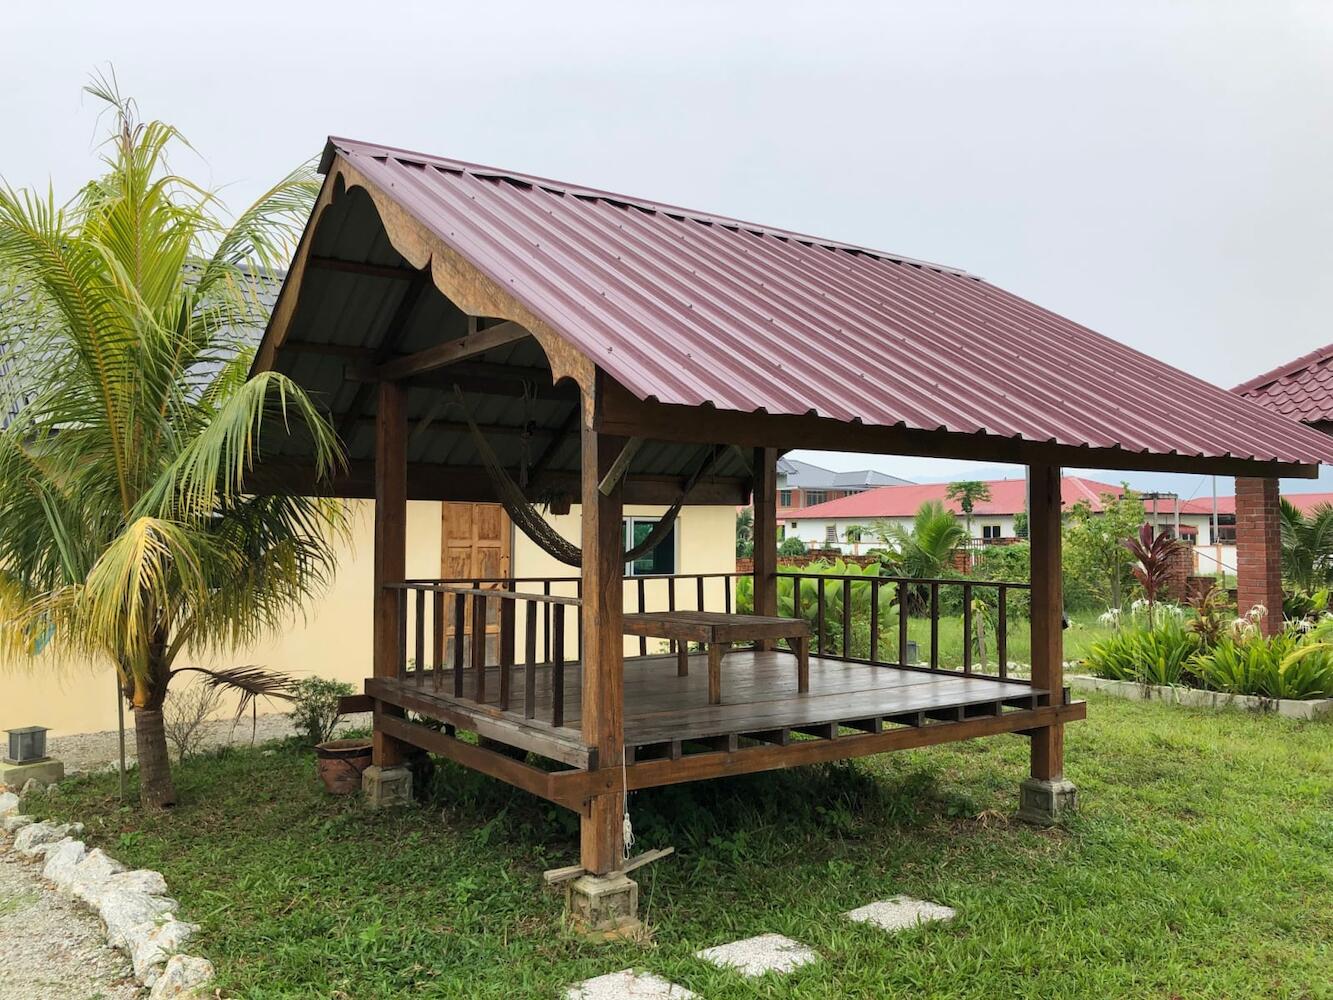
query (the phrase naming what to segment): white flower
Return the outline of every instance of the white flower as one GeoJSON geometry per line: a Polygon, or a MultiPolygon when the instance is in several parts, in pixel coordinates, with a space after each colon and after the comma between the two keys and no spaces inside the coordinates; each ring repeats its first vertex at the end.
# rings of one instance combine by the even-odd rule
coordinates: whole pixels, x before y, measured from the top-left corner
{"type": "Polygon", "coordinates": [[[1121,609],[1117,608],[1109,608],[1107,611],[1100,615],[1098,620],[1101,625],[1108,627],[1115,627],[1119,625],[1121,614],[1121,609]]]}
{"type": "Polygon", "coordinates": [[[1252,621],[1257,622],[1266,617],[1269,613],[1267,608],[1261,604],[1256,604],[1248,611],[1248,616],[1252,621]]]}

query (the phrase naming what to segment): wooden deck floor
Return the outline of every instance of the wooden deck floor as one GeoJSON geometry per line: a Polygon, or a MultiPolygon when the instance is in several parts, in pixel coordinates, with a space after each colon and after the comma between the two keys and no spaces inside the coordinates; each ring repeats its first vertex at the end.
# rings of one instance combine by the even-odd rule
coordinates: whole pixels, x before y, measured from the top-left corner
{"type": "MultiPolygon", "coordinates": [[[[792,731],[835,738],[843,728],[876,733],[889,724],[922,725],[929,721],[957,721],[1035,707],[1042,692],[1026,684],[975,677],[952,676],[811,657],[809,693],[798,694],[795,658],[790,652],[735,650],[723,660],[721,705],[708,704],[706,656],[692,655],[689,676],[678,677],[674,655],[626,659],[624,680],[625,742],[642,759],[679,752],[683,744],[709,740],[720,750],[742,738],[784,743],[792,731]]],[[[453,674],[442,674],[438,688],[433,673],[367,681],[367,693],[384,701],[577,766],[587,766],[587,751],[580,738],[579,664],[565,667],[564,726],[552,727],[552,691],[550,667],[537,667],[534,719],[525,718],[523,668],[515,666],[508,712],[498,707],[499,677],[495,667],[487,670],[485,703],[453,696],[453,674]]],[[[467,671],[464,691],[473,692],[474,675],[467,671]]]]}

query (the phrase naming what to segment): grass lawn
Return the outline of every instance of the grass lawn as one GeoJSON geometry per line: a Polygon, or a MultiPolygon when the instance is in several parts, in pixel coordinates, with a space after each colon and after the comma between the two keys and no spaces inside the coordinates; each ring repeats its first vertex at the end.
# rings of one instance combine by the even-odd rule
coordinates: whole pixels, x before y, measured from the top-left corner
{"type": "Polygon", "coordinates": [[[630,966],[645,967],[708,998],[791,998],[1333,997],[1333,726],[1092,697],[1089,720],[1068,729],[1068,773],[1084,796],[1084,808],[1065,830],[1038,831],[1007,822],[1026,763],[1027,741],[1012,737],[636,794],[630,802],[642,848],[675,844],[678,855],[641,872],[642,901],[654,933],[650,946],[588,944],[561,930],[559,897],[538,888],[542,869],[574,861],[577,838],[570,814],[449,765],[437,772],[431,805],[388,815],[367,814],[356,799],[329,799],[315,785],[312,756],[293,747],[235,750],[190,761],[177,774],[182,803],[170,816],[119,808],[110,773],[65,782],[65,793],[30,807],[88,823],[87,838],[132,865],[162,869],[185,917],[204,926],[195,948],[217,964],[223,996],[253,998],[554,998],[566,983],[630,966]],[[699,948],[775,930],[817,948],[822,960],[783,978],[746,982],[690,957],[699,948]],[[954,922],[892,935],[842,920],[840,912],[899,892],[947,904],[960,911],[954,922]]]}

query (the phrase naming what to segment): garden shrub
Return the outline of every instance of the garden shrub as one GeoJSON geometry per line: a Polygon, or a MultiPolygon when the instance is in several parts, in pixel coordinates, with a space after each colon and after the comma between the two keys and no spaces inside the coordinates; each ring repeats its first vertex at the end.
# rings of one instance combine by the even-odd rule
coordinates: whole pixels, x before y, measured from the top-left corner
{"type": "Polygon", "coordinates": [[[341,716],[339,705],[340,698],[354,693],[354,687],[349,683],[314,677],[300,680],[293,686],[292,711],[287,714],[297,730],[309,745],[317,745],[330,739],[341,716]]]}
{"type": "Polygon", "coordinates": [[[1258,635],[1242,638],[1226,637],[1220,640],[1212,652],[1198,657],[1194,665],[1195,672],[1206,687],[1223,692],[1286,699],[1307,699],[1333,697],[1333,644],[1315,640],[1306,640],[1297,632],[1285,632],[1270,638],[1258,635]]]}
{"type": "Polygon", "coordinates": [[[1200,643],[1196,634],[1188,630],[1178,620],[1170,619],[1155,629],[1131,628],[1092,646],[1086,660],[1087,667],[1094,676],[1118,680],[1128,680],[1150,685],[1174,685],[1191,678],[1190,660],[1199,651],[1200,643]]]}

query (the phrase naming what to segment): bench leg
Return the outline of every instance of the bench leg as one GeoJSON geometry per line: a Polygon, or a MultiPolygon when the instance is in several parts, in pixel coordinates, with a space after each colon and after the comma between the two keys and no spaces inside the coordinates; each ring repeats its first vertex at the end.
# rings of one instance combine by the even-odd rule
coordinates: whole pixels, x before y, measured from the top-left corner
{"type": "Polygon", "coordinates": [[[707,647],[708,651],[709,689],[709,704],[721,704],[721,660],[730,647],[730,642],[710,642],[707,647]]]}
{"type": "Polygon", "coordinates": [[[809,693],[809,655],[810,641],[808,637],[800,637],[795,640],[798,674],[798,693],[809,693]]]}
{"type": "Polygon", "coordinates": [[[688,676],[689,668],[688,658],[689,656],[689,643],[685,640],[677,640],[678,676],[683,677],[688,676]]]}

